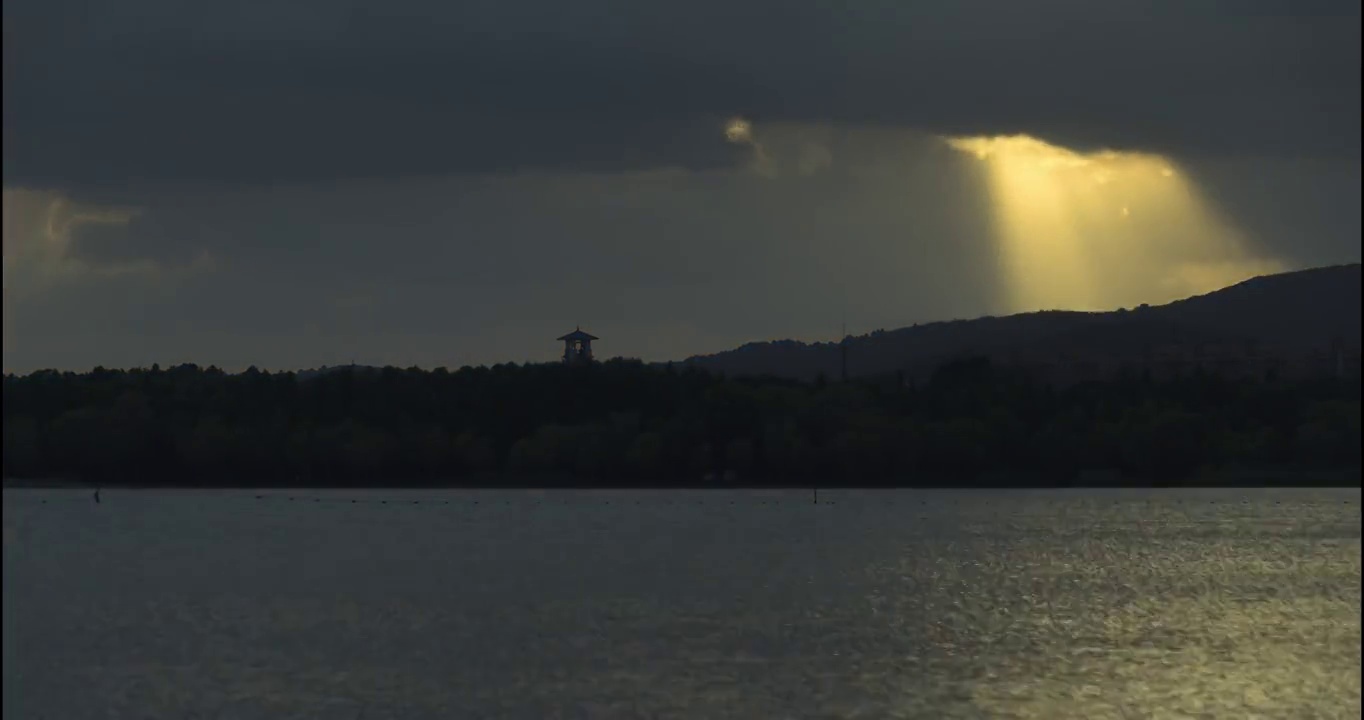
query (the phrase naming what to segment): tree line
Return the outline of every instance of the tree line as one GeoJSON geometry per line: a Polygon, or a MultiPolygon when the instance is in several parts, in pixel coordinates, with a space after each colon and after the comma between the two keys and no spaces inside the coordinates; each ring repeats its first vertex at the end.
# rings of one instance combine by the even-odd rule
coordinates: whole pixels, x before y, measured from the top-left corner
{"type": "Polygon", "coordinates": [[[1356,483],[1360,461],[1360,383],[1356,380],[1246,380],[1198,373],[1159,382],[1141,374],[1059,388],[980,357],[947,363],[917,386],[898,378],[806,383],[769,378],[728,378],[693,369],[617,359],[580,368],[555,364],[447,369],[337,369],[310,375],[251,371],[235,374],[198,366],[6,375],[3,388],[3,470],[6,478],[80,480],[94,483],[180,486],[697,485],[953,485],[1190,484],[1252,471],[1301,480],[1316,471],[1352,471],[1356,483]]]}

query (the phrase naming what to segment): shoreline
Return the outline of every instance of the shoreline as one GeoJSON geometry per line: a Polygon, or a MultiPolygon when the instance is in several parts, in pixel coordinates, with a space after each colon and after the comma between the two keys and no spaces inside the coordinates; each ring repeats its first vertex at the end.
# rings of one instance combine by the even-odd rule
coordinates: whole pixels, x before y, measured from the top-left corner
{"type": "Polygon", "coordinates": [[[1214,472],[1181,481],[1151,482],[1136,478],[1126,481],[1108,476],[1099,481],[1081,479],[1066,483],[1012,483],[1002,478],[971,482],[944,480],[915,483],[870,481],[857,483],[785,484],[773,482],[738,481],[730,483],[716,482],[601,483],[577,482],[564,478],[548,481],[544,478],[520,478],[501,481],[362,484],[299,483],[270,485],[231,482],[202,484],[98,483],[66,479],[3,479],[3,488],[7,490],[83,490],[221,491],[225,490],[276,493],[296,491],[558,491],[775,491],[910,490],[941,491],[962,490],[1003,491],[1057,490],[1291,489],[1326,488],[1344,489],[1361,487],[1361,471],[1358,467],[1332,470],[1261,472],[1214,472]]]}

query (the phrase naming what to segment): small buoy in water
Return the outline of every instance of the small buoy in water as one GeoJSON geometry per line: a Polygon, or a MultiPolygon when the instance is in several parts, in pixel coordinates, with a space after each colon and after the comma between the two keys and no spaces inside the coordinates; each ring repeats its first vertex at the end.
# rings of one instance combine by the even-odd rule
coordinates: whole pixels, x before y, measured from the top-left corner
{"type": "Polygon", "coordinates": [[[93,498],[95,503],[99,505],[101,501],[100,496],[100,489],[97,487],[93,494],[93,498]]]}

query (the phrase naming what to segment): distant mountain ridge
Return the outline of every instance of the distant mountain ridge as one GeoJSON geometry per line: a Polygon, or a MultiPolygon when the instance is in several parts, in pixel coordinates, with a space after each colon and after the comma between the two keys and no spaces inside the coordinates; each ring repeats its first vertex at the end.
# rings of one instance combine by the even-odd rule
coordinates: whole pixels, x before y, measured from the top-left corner
{"type": "MultiPolygon", "coordinates": [[[[1246,352],[1289,357],[1340,350],[1357,356],[1361,345],[1361,264],[1354,263],[1256,277],[1216,291],[1162,305],[1104,312],[1046,311],[1007,316],[937,322],[846,338],[848,376],[875,376],[929,367],[961,356],[982,355],[995,357],[1097,355],[1112,357],[1136,357],[1169,347],[1233,346],[1246,348],[1246,352]]],[[[688,358],[684,363],[733,376],[765,375],[803,380],[839,376],[842,366],[840,344],[785,341],[749,343],[730,351],[688,358]]]]}

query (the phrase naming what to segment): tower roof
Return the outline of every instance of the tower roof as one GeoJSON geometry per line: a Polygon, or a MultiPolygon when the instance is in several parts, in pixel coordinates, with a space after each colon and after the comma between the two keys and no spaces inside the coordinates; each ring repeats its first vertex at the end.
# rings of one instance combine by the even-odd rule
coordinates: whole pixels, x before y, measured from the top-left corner
{"type": "Polygon", "coordinates": [[[587,341],[598,340],[598,338],[577,328],[572,332],[556,339],[559,341],[587,341]]]}

